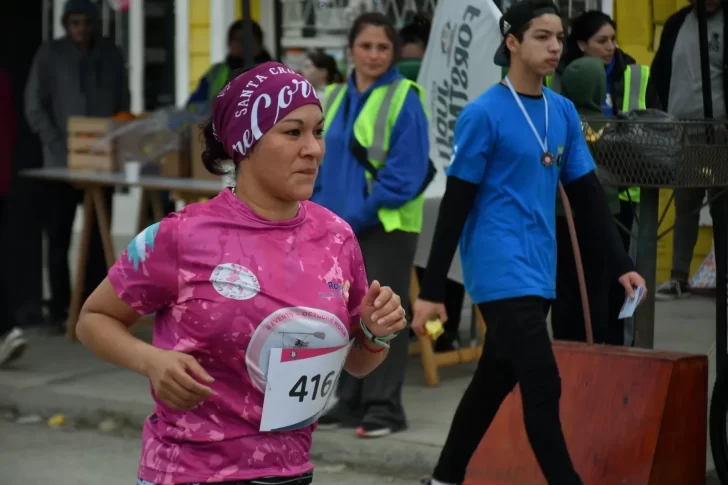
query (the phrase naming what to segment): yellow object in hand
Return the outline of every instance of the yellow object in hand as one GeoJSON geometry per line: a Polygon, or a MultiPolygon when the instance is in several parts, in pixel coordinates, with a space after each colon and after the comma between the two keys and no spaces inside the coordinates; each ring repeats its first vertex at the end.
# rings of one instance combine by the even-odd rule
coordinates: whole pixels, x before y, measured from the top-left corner
{"type": "Polygon", "coordinates": [[[425,323],[425,328],[428,336],[434,341],[441,336],[444,332],[443,323],[438,319],[436,320],[431,320],[425,323]]]}
{"type": "Polygon", "coordinates": [[[57,414],[49,419],[47,423],[49,427],[53,428],[57,428],[61,427],[65,424],[66,420],[65,416],[62,414],[57,414]]]}

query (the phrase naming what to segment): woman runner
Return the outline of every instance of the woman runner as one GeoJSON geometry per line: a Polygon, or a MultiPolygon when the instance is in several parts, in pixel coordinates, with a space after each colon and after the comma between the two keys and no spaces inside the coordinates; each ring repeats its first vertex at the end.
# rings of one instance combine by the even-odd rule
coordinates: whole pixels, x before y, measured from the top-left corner
{"type": "Polygon", "coordinates": [[[375,281],[368,287],[359,245],[348,224],[327,210],[308,201],[324,152],[322,107],[311,84],[282,64],[269,62],[255,67],[231,80],[215,99],[212,118],[205,128],[206,149],[202,159],[212,174],[224,173],[223,163],[231,158],[236,168],[236,184],[205,203],[193,204],[147,228],[135,238],[84,305],[77,329],[80,340],[104,359],[150,378],[156,410],[145,422],[138,484],[169,485],[204,483],[236,484],[310,484],[313,468],[309,458],[313,430],[342,369],[360,378],[375,369],[387,355],[388,341],[406,326],[399,296],[375,281]],[[141,315],[156,313],[152,345],[133,336],[128,330],[141,315]]]}

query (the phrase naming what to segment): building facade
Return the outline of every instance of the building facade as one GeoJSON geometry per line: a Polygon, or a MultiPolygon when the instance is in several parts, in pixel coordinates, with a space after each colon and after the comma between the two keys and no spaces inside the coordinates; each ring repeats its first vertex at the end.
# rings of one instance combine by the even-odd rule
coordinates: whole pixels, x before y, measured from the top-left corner
{"type": "MultiPolygon", "coordinates": [[[[112,36],[125,52],[129,68],[129,81],[132,98],[132,111],[140,112],[174,104],[181,107],[209,66],[224,59],[227,47],[227,29],[232,22],[242,16],[242,0],[94,0],[99,7],[104,35],[112,36]],[[120,10],[114,6],[127,4],[120,10]]],[[[434,11],[439,0],[250,0],[252,17],[263,29],[265,46],[272,55],[295,68],[301,67],[307,49],[321,49],[336,57],[343,71],[347,69],[347,32],[354,18],[363,11],[379,11],[387,15],[400,29],[416,11],[434,11]]],[[[60,20],[65,0],[42,0],[44,5],[43,24],[44,38],[64,35],[60,20]]],[[[558,0],[566,19],[588,9],[612,10],[612,0],[558,0]]],[[[499,7],[507,8],[514,0],[495,0],[499,7]]]]}

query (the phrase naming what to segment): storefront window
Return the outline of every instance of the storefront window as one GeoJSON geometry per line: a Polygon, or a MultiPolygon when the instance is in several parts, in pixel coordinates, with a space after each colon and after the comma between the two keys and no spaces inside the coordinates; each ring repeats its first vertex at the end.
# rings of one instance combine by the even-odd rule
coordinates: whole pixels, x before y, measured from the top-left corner
{"type": "Polygon", "coordinates": [[[295,69],[301,66],[307,50],[321,49],[335,57],[345,72],[347,64],[346,53],[348,31],[355,17],[364,11],[380,11],[391,19],[397,28],[401,28],[418,11],[434,11],[438,0],[329,0],[325,1],[305,0],[280,0],[279,7],[281,7],[283,60],[295,69]]]}
{"type": "MultiPolygon", "coordinates": [[[[379,11],[388,16],[399,30],[411,19],[415,12],[422,11],[434,12],[438,0],[278,0],[282,15],[282,60],[295,69],[301,66],[305,58],[306,50],[321,49],[337,58],[344,71],[348,62],[346,57],[347,32],[355,17],[365,11],[379,11]]],[[[588,10],[601,9],[602,0],[556,0],[567,24],[568,20],[588,10]]],[[[516,0],[496,0],[496,5],[502,10],[509,8],[516,0]]]]}

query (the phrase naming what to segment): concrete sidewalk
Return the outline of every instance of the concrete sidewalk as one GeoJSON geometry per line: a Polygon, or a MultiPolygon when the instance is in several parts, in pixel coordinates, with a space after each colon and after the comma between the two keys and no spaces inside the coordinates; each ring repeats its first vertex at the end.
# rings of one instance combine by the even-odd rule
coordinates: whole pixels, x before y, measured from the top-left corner
{"type": "MultiPolygon", "coordinates": [[[[32,333],[32,344],[23,358],[9,369],[0,371],[0,407],[18,409],[21,413],[48,416],[60,412],[69,417],[88,417],[106,413],[127,417],[132,423],[141,424],[153,407],[147,381],[143,377],[102,362],[79,344],[70,344],[60,337],[46,337],[32,333]]],[[[474,365],[463,365],[442,370],[440,388],[426,388],[418,358],[412,357],[403,397],[409,420],[409,430],[386,438],[369,440],[357,438],[351,430],[317,431],[314,441],[313,459],[320,462],[348,464],[397,476],[419,476],[430,473],[445,439],[453,413],[474,369],[474,365]]],[[[683,301],[657,304],[656,348],[704,354],[709,353],[714,341],[714,304],[705,298],[694,297],[683,301]]],[[[711,354],[710,381],[711,390],[715,372],[715,357],[711,354]]],[[[142,328],[136,331],[141,337],[149,338],[152,329],[142,328]]],[[[712,470],[712,459],[709,452],[705,469],[712,470]]]]}

